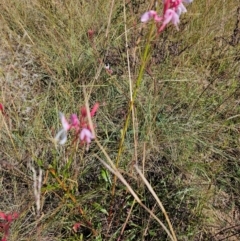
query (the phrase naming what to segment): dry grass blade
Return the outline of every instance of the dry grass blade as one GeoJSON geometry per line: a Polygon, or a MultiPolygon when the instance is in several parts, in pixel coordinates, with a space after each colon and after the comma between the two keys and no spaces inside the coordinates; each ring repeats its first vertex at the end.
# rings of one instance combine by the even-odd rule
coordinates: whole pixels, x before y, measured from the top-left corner
{"type": "Polygon", "coordinates": [[[139,166],[135,165],[134,166],[137,172],[138,173],[145,184],[150,192],[151,192],[158,204],[161,209],[161,210],[164,215],[169,226],[170,232],[171,230],[172,237],[173,237],[175,241],[177,241],[177,239],[173,228],[170,220],[164,207],[162,203],[154,191],[152,187],[138,167],[139,166]]]}
{"type": "Polygon", "coordinates": [[[172,236],[168,229],[159,219],[153,212],[142,203],[140,199],[136,193],[118,170],[101,144],[96,140],[97,144],[104,154],[110,165],[110,166],[103,160],[99,157],[96,154],[96,158],[111,172],[125,185],[128,190],[132,195],[137,202],[156,220],[165,231],[168,235],[172,241],[176,241],[177,239],[172,236]]]}

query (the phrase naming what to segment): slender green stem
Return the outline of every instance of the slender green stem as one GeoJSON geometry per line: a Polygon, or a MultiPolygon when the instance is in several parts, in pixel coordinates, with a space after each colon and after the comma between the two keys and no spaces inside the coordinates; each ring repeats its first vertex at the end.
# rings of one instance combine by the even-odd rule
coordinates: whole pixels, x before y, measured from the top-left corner
{"type": "MultiPolygon", "coordinates": [[[[121,136],[121,140],[120,140],[118,152],[116,160],[116,167],[120,166],[119,165],[119,163],[123,150],[123,146],[125,139],[126,133],[128,128],[132,110],[133,110],[134,103],[137,96],[137,94],[138,90],[141,85],[143,77],[144,72],[150,56],[151,45],[151,41],[153,37],[155,26],[155,25],[156,24],[152,23],[147,39],[144,51],[142,56],[142,60],[138,76],[136,82],[135,89],[134,87],[132,98],[132,102],[130,99],[127,115],[123,129],[122,135],[121,136]]],[[[115,193],[115,189],[117,177],[115,175],[114,178],[112,189],[112,195],[114,198],[115,193]]]]}
{"type": "Polygon", "coordinates": [[[125,140],[125,136],[129,125],[129,121],[131,116],[131,114],[134,104],[137,94],[137,92],[142,82],[143,76],[146,66],[148,62],[151,46],[151,41],[153,36],[155,24],[152,24],[147,40],[145,48],[143,53],[141,67],[140,65],[139,73],[137,78],[135,87],[133,91],[133,97],[129,104],[128,111],[122,134],[121,139],[119,145],[118,154],[116,160],[116,165],[118,168],[120,158],[123,150],[123,145],[125,140]]]}

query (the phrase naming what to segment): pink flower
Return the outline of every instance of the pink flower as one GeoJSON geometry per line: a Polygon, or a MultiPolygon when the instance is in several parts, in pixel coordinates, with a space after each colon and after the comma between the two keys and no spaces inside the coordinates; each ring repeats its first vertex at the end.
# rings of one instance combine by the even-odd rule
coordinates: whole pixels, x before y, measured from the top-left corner
{"type": "MultiPolygon", "coordinates": [[[[180,3],[181,5],[182,0],[170,0],[170,6],[169,8],[175,9],[180,3]]],[[[169,1],[169,0],[165,0],[168,1],[169,1]]],[[[167,9],[166,8],[166,10],[167,10],[167,9]]]]}
{"type": "Polygon", "coordinates": [[[18,218],[19,214],[15,212],[12,214],[6,214],[2,212],[0,212],[0,219],[2,219],[8,222],[11,222],[18,218]]]}
{"type": "Polygon", "coordinates": [[[147,22],[152,19],[154,19],[154,21],[159,22],[162,20],[162,17],[158,16],[156,12],[156,11],[151,10],[146,12],[141,16],[141,22],[145,23],[146,22],[147,22]]]}
{"type": "Polygon", "coordinates": [[[151,11],[145,12],[141,17],[141,22],[143,22],[143,23],[147,22],[152,19],[154,13],[155,15],[156,13],[156,12],[152,10],[151,11]]]}
{"type": "Polygon", "coordinates": [[[187,12],[186,7],[182,4],[185,3],[190,3],[194,0],[164,0],[163,15],[161,16],[158,15],[156,11],[152,10],[145,12],[141,17],[141,22],[145,23],[152,19],[157,23],[158,31],[158,33],[162,32],[164,30],[168,23],[172,22],[178,30],[178,25],[180,21],[179,18],[181,14],[187,12]],[[158,24],[161,22],[162,22],[162,24],[158,24]]]}
{"type": "Polygon", "coordinates": [[[89,143],[90,145],[91,140],[95,138],[94,137],[92,133],[89,129],[85,128],[83,128],[80,133],[80,140],[82,141],[86,141],[88,145],[89,143]]]}
{"type": "Polygon", "coordinates": [[[72,114],[70,118],[71,124],[71,126],[77,128],[79,126],[80,122],[76,114],[72,114]]]}
{"type": "Polygon", "coordinates": [[[7,241],[8,235],[9,237],[9,232],[10,226],[13,221],[18,218],[19,214],[17,213],[10,214],[6,214],[2,212],[0,212],[0,219],[1,219],[5,221],[0,223],[0,227],[1,227],[4,233],[4,235],[1,241],[7,241]]]}
{"type": "Polygon", "coordinates": [[[165,14],[164,17],[163,25],[167,25],[170,22],[172,22],[176,27],[178,30],[178,23],[180,22],[179,17],[179,16],[174,10],[170,9],[168,9],[165,14]]]}
{"type": "MultiPolygon", "coordinates": [[[[68,122],[63,113],[60,112],[59,116],[62,124],[62,129],[60,129],[56,135],[54,139],[55,139],[55,141],[62,145],[66,143],[67,141],[67,136],[68,132],[71,128],[75,130],[75,137],[74,142],[78,139],[80,139],[83,143],[85,142],[89,145],[92,140],[93,138],[94,140],[94,136],[89,127],[87,112],[86,107],[82,107],[80,111],[81,114],[79,119],[76,114],[72,114],[70,117],[70,121],[68,122]]],[[[99,103],[95,103],[93,107],[90,112],[90,117],[94,117],[99,107],[99,103]]]]}

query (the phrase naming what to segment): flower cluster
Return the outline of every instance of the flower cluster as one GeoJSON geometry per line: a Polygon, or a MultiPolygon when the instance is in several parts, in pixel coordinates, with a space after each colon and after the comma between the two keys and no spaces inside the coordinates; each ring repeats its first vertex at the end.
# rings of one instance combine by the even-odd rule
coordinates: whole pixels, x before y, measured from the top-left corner
{"type": "Polygon", "coordinates": [[[163,15],[161,16],[158,15],[156,11],[152,10],[145,12],[141,17],[141,22],[145,23],[152,19],[157,23],[158,27],[158,33],[162,32],[164,30],[168,23],[172,22],[176,27],[178,30],[178,25],[180,21],[179,19],[181,14],[187,12],[186,7],[182,4],[185,3],[190,3],[194,0],[164,0],[164,4],[163,15]]]}
{"type": "Polygon", "coordinates": [[[3,231],[4,235],[1,241],[7,241],[7,239],[9,235],[9,231],[11,223],[18,218],[19,214],[17,213],[9,214],[3,213],[5,212],[0,212],[0,219],[4,221],[0,223],[0,231],[3,231]]]}
{"type": "MultiPolygon", "coordinates": [[[[80,115],[79,119],[76,114],[72,114],[69,121],[68,122],[63,113],[60,113],[60,119],[62,124],[62,128],[57,134],[55,138],[55,141],[60,142],[58,143],[62,145],[66,143],[67,139],[67,135],[69,130],[74,129],[75,131],[75,140],[80,139],[81,143],[86,143],[89,145],[92,140],[93,138],[94,140],[94,135],[92,131],[88,122],[87,113],[87,109],[83,106],[80,111],[80,115]]],[[[96,103],[90,112],[90,117],[93,117],[97,111],[100,103],[96,103]]]]}

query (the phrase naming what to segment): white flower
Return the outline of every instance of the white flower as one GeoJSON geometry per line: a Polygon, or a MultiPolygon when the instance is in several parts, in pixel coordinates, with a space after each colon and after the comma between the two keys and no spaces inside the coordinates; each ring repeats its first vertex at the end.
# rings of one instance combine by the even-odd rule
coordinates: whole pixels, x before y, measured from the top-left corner
{"type": "Polygon", "coordinates": [[[60,112],[59,114],[61,122],[62,122],[62,127],[63,127],[56,135],[54,139],[57,142],[61,145],[64,145],[66,143],[67,139],[67,134],[68,130],[72,127],[71,126],[66,119],[63,113],[60,112]]]}
{"type": "Polygon", "coordinates": [[[186,13],[187,11],[186,7],[181,3],[180,3],[177,8],[176,11],[176,12],[179,16],[183,13],[186,13]]]}

